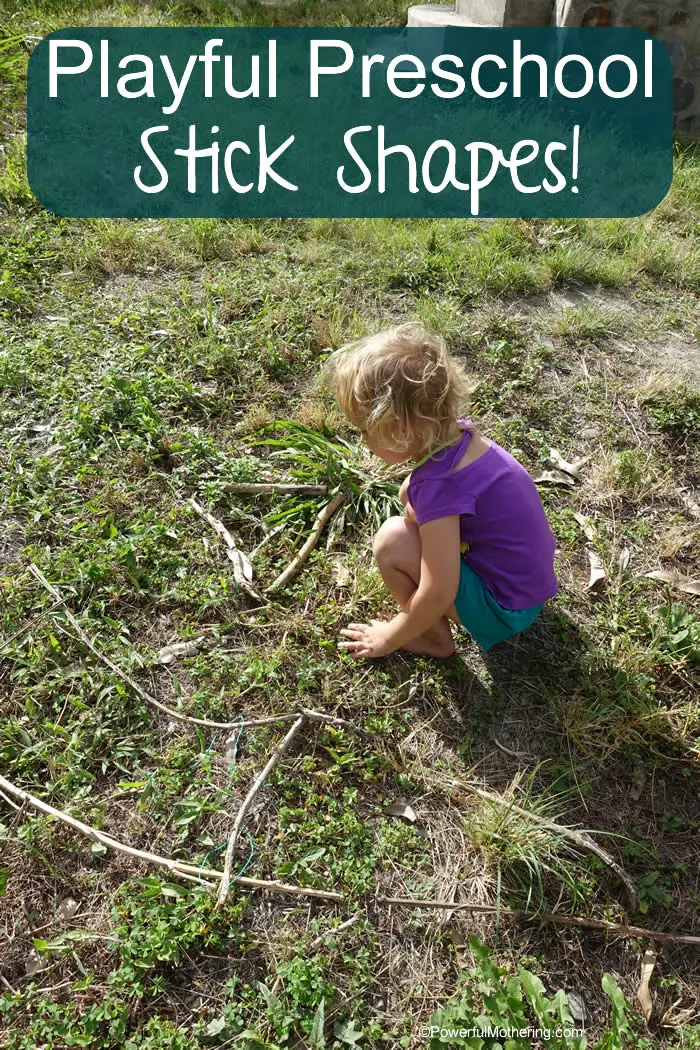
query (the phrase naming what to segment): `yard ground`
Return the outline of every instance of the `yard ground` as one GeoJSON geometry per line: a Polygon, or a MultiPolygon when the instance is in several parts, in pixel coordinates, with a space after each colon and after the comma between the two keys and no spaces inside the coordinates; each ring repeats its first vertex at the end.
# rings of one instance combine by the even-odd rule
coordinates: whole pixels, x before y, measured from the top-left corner
{"type": "MultiPolygon", "coordinates": [[[[235,734],[170,718],[104,665],[76,634],[69,611],[96,648],[161,704],[206,721],[252,720],[313,707],[370,731],[307,723],[256,798],[234,859],[234,873],[343,894],[341,904],[233,886],[224,910],[214,913],[212,891],[105,846],[8,795],[0,797],[0,1042],[10,1050],[87,1046],[107,1050],[168,1050],[214,1046],[423,1046],[419,1028],[440,1011],[454,1025],[518,1017],[517,980],[505,985],[494,964],[516,978],[518,965],[540,976],[547,997],[564,988],[577,1021],[584,1003],[589,1046],[699,1046],[697,947],[576,926],[583,917],[700,937],[698,664],[700,548],[699,160],[697,149],[678,147],[672,190],[656,211],[637,220],[448,220],[72,221],[43,213],[28,191],[23,167],[24,42],[62,26],[142,23],[403,24],[405,4],[365,3],[118,5],[42,3],[15,11],[0,7],[0,370],[0,775],[36,797],[135,848],[217,869],[240,801],[291,723],[252,725],[235,734]],[[539,487],[557,540],[560,594],[530,632],[484,656],[462,635],[457,656],[443,663],[405,654],[358,666],[335,648],[344,623],[392,612],[371,561],[372,517],[396,491],[360,451],[348,453],[351,468],[381,481],[328,532],[300,574],[264,608],[236,585],[221,541],[188,504],[191,496],[230,528],[243,551],[256,549],[280,508],[292,513],[254,558],[255,586],[264,589],[293,557],[324,500],[232,495],[226,483],[291,478],[292,461],[262,439],[298,447],[306,431],[259,429],[280,419],[355,442],[314,380],[328,350],[358,335],[410,318],[441,332],[475,378],[471,417],[533,472],[552,471],[551,450],[580,465],[579,477],[539,487]],[[609,864],[541,823],[544,819],[589,830],[627,874],[638,903],[609,864]],[[493,914],[376,903],[378,896],[493,906],[493,914]],[[635,998],[647,948],[656,950],[648,1025],[635,998]],[[572,924],[514,921],[507,908],[559,913],[572,924]],[[602,986],[607,972],[624,993],[630,1034],[602,986]],[[156,664],[164,645],[198,639],[195,654],[156,664]],[[59,592],[60,605],[27,570],[32,562],[59,592]],[[606,574],[590,589],[591,563],[606,574]],[[489,945],[491,964],[469,937],[489,945]]],[[[336,461],[319,455],[296,463],[307,482],[345,483],[336,461]]],[[[540,999],[527,1021],[551,1018],[540,999]]]]}

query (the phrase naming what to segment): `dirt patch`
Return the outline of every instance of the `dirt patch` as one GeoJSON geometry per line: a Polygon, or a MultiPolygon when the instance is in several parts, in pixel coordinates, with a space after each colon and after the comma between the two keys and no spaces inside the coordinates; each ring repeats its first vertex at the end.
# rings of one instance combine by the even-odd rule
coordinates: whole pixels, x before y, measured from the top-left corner
{"type": "Polygon", "coordinates": [[[695,389],[700,389],[700,344],[695,340],[691,340],[677,333],[669,333],[662,341],[652,343],[640,348],[651,365],[672,370],[679,380],[684,381],[695,389]]]}

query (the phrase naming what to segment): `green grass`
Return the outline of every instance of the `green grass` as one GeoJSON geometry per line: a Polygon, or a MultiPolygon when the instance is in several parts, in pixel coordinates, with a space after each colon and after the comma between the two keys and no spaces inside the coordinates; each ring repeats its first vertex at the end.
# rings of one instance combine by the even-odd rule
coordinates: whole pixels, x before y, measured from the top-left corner
{"type": "MultiPolygon", "coordinates": [[[[0,172],[0,764],[2,776],[137,848],[217,866],[238,805],[283,734],[279,724],[244,729],[231,767],[227,733],[170,721],[89,653],[26,568],[34,560],[101,651],[169,708],[216,721],[269,717],[305,704],[366,726],[372,737],[311,725],[272,775],[244,829],[233,870],[345,894],[342,907],[233,888],[227,910],[215,914],[210,892],[109,851],[26,807],[20,814],[0,797],[0,929],[15,930],[3,955],[0,1006],[0,1041],[11,1050],[86,1045],[100,1050],[321,1045],[402,1045],[441,1008],[470,1018],[458,974],[494,980],[492,964],[514,976],[523,955],[548,990],[579,988],[591,1011],[590,1045],[624,1046],[601,975],[614,971],[629,1004],[638,988],[640,946],[579,930],[511,924],[500,918],[376,906],[375,894],[534,906],[697,934],[696,856],[700,733],[695,696],[700,633],[696,598],[643,575],[659,567],[697,578],[700,536],[691,500],[700,483],[697,443],[697,376],[667,357],[670,337],[691,348],[697,336],[699,166],[697,149],[677,149],[672,192],[642,220],[178,220],[162,221],[64,220],[41,211],[25,184],[22,130],[23,74],[33,35],[71,24],[403,23],[405,6],[387,3],[165,6],[42,3],[0,14],[0,132],[6,161],[0,172]],[[484,658],[462,637],[459,659],[443,664],[401,655],[361,668],[336,650],[338,631],[347,621],[392,614],[371,556],[371,533],[396,504],[396,481],[368,460],[316,381],[329,350],[387,324],[416,319],[442,333],[474,377],[472,417],[535,474],[555,447],[567,460],[587,456],[580,485],[540,488],[558,543],[559,595],[532,631],[484,658]],[[349,502],[295,581],[261,610],[237,588],[216,535],[187,505],[192,496],[223,520],[248,554],[282,523],[254,559],[256,587],[271,582],[299,549],[322,501],[232,494],[225,484],[271,477],[341,486],[349,502]],[[641,912],[629,916],[615,876],[536,823],[538,813],[597,831],[637,884],[641,912]],[[533,819],[434,787],[470,778],[507,797],[510,785],[533,819]],[[153,662],[168,642],[204,638],[200,651],[167,667],[153,662]],[[602,558],[607,578],[588,592],[588,549],[602,558]],[[459,948],[476,928],[498,962],[459,948]],[[409,802],[417,822],[386,815],[389,803],[409,802]],[[70,896],[81,906],[72,923],[61,923],[59,907],[70,896]],[[31,949],[43,968],[27,972],[31,949]],[[577,514],[596,529],[588,539],[577,514]]],[[[660,949],[653,985],[660,1015],[690,1006],[696,964],[681,948],[660,949]]],[[[636,1017],[632,1046],[674,1045],[675,1036],[644,1031],[636,1017]]],[[[697,1038],[689,1020],[675,1044],[697,1038]]]]}

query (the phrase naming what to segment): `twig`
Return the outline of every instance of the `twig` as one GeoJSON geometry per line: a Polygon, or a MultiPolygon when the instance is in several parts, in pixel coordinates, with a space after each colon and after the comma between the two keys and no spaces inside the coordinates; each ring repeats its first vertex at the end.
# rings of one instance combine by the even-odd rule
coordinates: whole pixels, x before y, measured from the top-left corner
{"type": "MultiPolygon", "coordinates": [[[[240,725],[240,721],[234,722],[222,722],[185,715],[161,703],[144,690],[139,684],[116,665],[103,653],[96,648],[69,609],[64,608],[63,612],[80,639],[90,652],[102,662],[128,685],[146,702],[154,706],[172,718],[193,724],[212,728],[227,729],[240,725]]],[[[28,569],[38,581],[51,595],[60,599],[58,591],[46,579],[37,567],[33,563],[28,569]]]]}
{"type": "MultiPolygon", "coordinates": [[[[374,734],[346,720],[307,708],[303,708],[299,711],[255,719],[222,722],[183,714],[158,701],[148,693],[134,680],[116,665],[104,654],[95,647],[71,612],[66,607],[63,611],[79,638],[88,649],[92,653],[137,693],[144,700],[172,718],[186,723],[223,730],[269,724],[297,719],[302,715],[310,720],[349,729],[357,734],[370,737],[374,734]]],[[[38,568],[32,564],[28,569],[46,590],[53,596],[63,601],[55,588],[45,578],[38,568]]]]}
{"type": "Polygon", "coordinates": [[[329,503],[327,503],[316,519],[306,542],[299,552],[290,562],[286,569],[265,590],[265,594],[271,594],[283,587],[296,575],[320,539],[322,532],[337,510],[339,510],[345,502],[345,497],[342,492],[338,492],[329,503]]]}
{"type": "Polygon", "coordinates": [[[301,708],[300,713],[304,715],[309,720],[322,722],[343,728],[347,728],[359,734],[370,738],[374,738],[374,734],[344,719],[330,716],[312,709],[305,708],[301,708]]]}
{"type": "MultiPolygon", "coordinates": [[[[4,790],[30,804],[39,810],[63,822],[85,834],[92,839],[119,851],[140,859],[146,860],[164,867],[174,872],[181,868],[185,872],[197,875],[201,870],[195,866],[186,864],[170,858],[166,858],[131,847],[96,829],[80,821],[66,813],[37,798],[25,790],[18,787],[0,775],[0,785],[4,790]]],[[[201,869],[202,874],[219,876],[218,872],[212,872],[206,869],[201,869]]]]}
{"type": "Polygon", "coordinates": [[[348,928],[356,923],[360,918],[360,914],[355,914],[335,928],[326,931],[313,940],[309,946],[310,950],[314,950],[321,946],[326,939],[348,928]]]}
{"type": "Polygon", "coordinates": [[[479,905],[431,900],[418,900],[410,898],[391,898],[381,897],[376,899],[376,903],[384,905],[403,905],[412,907],[443,908],[469,911],[482,914],[494,914],[498,911],[500,915],[523,921],[538,921],[550,924],[587,928],[612,933],[624,937],[647,937],[655,940],[696,945],[700,946],[700,936],[668,933],[625,924],[609,922],[566,915],[561,913],[543,912],[533,912],[490,905],[479,905]]]}
{"type": "MultiPolygon", "coordinates": [[[[166,868],[177,877],[197,876],[197,882],[202,876],[223,880],[223,873],[212,869],[200,867],[135,849],[81,822],[44,802],[0,776],[0,784],[5,790],[27,802],[39,810],[67,824],[108,847],[166,868]]],[[[639,927],[547,912],[539,913],[500,907],[500,914],[517,919],[588,928],[627,937],[643,937],[666,942],[700,945],[700,936],[667,933],[639,927]]],[[[315,898],[335,903],[344,903],[344,897],[338,892],[314,889],[244,876],[239,876],[237,883],[254,889],[315,898]]],[[[405,898],[377,897],[374,902],[380,905],[399,905],[424,908],[444,908],[452,910],[466,910],[483,914],[496,914],[496,906],[405,898]]]]}
{"type": "Polygon", "coordinates": [[[4,986],[11,994],[15,996],[20,995],[12,986],[7,980],[1,972],[0,974],[0,981],[4,986]]]}
{"type": "Polygon", "coordinates": [[[274,483],[226,483],[220,487],[223,491],[231,493],[250,494],[264,494],[269,493],[284,494],[326,495],[328,491],[327,486],[321,485],[274,483]]]}
{"type": "MultiPolygon", "coordinates": [[[[96,648],[75,617],[67,607],[62,611],[82,642],[90,651],[133,689],[145,701],[152,704],[171,716],[178,717],[177,713],[153,698],[137,683],[122,670],[115,665],[107,656],[96,648]]],[[[48,582],[36,565],[30,564],[29,570],[47,592],[60,601],[61,596],[55,587],[48,582]]]]}
{"type": "Polygon", "coordinates": [[[507,747],[500,742],[494,734],[492,734],[491,739],[494,744],[502,753],[519,760],[530,760],[531,756],[524,752],[518,752],[507,747]]]}
{"type": "Polygon", "coordinates": [[[632,911],[637,911],[639,902],[636,887],[631,877],[611,855],[586,832],[559,824],[537,815],[511,802],[504,797],[471,784],[455,780],[443,781],[436,777],[436,782],[452,788],[458,788],[504,807],[570,840],[581,848],[594,854],[617,875],[626,888],[632,911]]]}
{"type": "Polygon", "coordinates": [[[20,811],[21,807],[19,806],[11,799],[0,790],[0,797],[10,806],[17,811],[20,811]]]}
{"type": "Polygon", "coordinates": [[[286,528],[286,522],[284,522],[268,532],[261,541],[251,552],[248,559],[252,562],[262,549],[277,535],[286,528]]]}
{"type": "Polygon", "coordinates": [[[252,572],[250,564],[236,544],[231,534],[222,522],[204,510],[194,499],[190,498],[188,502],[199,516],[205,520],[224,541],[227,555],[232,564],[234,579],[237,585],[257,601],[264,601],[263,597],[256,591],[246,574],[246,563],[249,576],[252,572]]]}
{"type": "Polygon", "coordinates": [[[288,749],[304,723],[304,715],[298,718],[270,757],[266,765],[253,784],[238,810],[227,846],[224,862],[224,868],[215,910],[219,910],[225,903],[231,882],[231,872],[236,844],[241,827],[254,798],[268,776],[274,769],[283,755],[288,749]]]}

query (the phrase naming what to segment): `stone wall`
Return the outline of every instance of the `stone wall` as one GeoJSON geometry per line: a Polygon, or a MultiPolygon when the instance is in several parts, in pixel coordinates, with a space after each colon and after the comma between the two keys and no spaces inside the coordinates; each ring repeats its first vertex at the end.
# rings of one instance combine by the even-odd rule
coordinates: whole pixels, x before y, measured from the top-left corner
{"type": "Polygon", "coordinates": [[[488,26],[565,26],[636,27],[647,31],[662,41],[670,55],[674,70],[674,126],[679,137],[700,140],[700,0],[456,0],[456,5],[424,4],[409,8],[408,26],[438,26],[455,25],[467,27],[488,26]]]}
{"type": "Polygon", "coordinates": [[[554,25],[561,26],[633,27],[645,30],[661,40],[669,53],[674,67],[674,127],[683,136],[700,138],[700,0],[611,0],[607,3],[596,0],[556,0],[554,25]]]}

